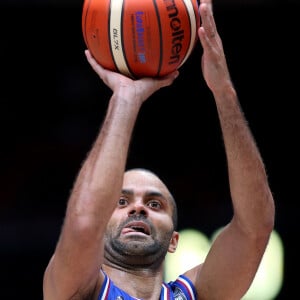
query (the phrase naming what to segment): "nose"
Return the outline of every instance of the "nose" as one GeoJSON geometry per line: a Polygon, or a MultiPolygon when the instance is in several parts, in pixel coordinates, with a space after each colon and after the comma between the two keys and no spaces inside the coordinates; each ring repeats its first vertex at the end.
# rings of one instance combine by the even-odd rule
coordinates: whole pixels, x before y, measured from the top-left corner
{"type": "Polygon", "coordinates": [[[128,213],[128,216],[138,215],[147,216],[147,212],[146,208],[144,204],[140,202],[133,202],[131,206],[128,213]]]}

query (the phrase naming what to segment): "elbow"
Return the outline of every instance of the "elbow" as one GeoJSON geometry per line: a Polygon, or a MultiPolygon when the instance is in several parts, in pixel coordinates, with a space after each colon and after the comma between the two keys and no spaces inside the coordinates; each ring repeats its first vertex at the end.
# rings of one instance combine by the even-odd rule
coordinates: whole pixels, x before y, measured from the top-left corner
{"type": "Polygon", "coordinates": [[[272,195],[270,193],[265,200],[264,205],[259,209],[258,210],[257,215],[256,222],[254,222],[254,228],[253,232],[256,239],[262,240],[266,239],[268,240],[275,226],[275,207],[272,195]]]}
{"type": "Polygon", "coordinates": [[[271,233],[273,231],[275,224],[275,205],[272,193],[269,191],[267,195],[265,203],[265,207],[263,210],[264,217],[263,218],[263,226],[264,231],[271,233]]]}
{"type": "Polygon", "coordinates": [[[274,229],[275,223],[275,208],[273,200],[273,199],[270,195],[270,197],[263,208],[257,213],[258,216],[257,221],[254,225],[254,236],[259,239],[269,239],[269,237],[274,229]]]}
{"type": "Polygon", "coordinates": [[[269,237],[274,229],[275,223],[275,206],[274,202],[273,197],[269,189],[264,195],[264,197],[260,197],[260,201],[250,201],[257,204],[248,207],[248,209],[244,209],[239,211],[240,212],[235,211],[234,218],[234,222],[247,237],[256,240],[268,240],[269,237]]]}

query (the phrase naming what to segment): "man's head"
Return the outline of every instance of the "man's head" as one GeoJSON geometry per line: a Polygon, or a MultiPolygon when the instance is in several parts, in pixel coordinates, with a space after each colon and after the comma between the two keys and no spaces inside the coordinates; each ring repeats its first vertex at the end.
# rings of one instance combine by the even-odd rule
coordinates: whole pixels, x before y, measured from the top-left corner
{"type": "Polygon", "coordinates": [[[116,208],[108,224],[105,239],[105,256],[107,263],[111,263],[126,266],[131,265],[133,267],[154,266],[160,266],[167,252],[174,252],[176,248],[178,240],[178,234],[175,230],[177,225],[177,208],[173,197],[168,189],[165,185],[154,173],[144,169],[132,169],[125,172],[123,182],[123,188],[116,208]]]}

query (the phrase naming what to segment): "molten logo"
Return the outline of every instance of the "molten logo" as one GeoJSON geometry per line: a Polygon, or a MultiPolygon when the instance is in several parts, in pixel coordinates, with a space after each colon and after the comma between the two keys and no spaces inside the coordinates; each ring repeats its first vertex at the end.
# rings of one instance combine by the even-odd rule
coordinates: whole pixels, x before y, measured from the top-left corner
{"type": "Polygon", "coordinates": [[[181,21],[179,17],[178,16],[178,9],[176,5],[174,0],[164,0],[168,12],[169,12],[168,16],[170,20],[170,27],[172,31],[172,42],[171,53],[169,59],[169,64],[171,64],[178,63],[180,59],[180,55],[182,50],[182,42],[184,38],[184,31],[181,27],[181,21]]]}

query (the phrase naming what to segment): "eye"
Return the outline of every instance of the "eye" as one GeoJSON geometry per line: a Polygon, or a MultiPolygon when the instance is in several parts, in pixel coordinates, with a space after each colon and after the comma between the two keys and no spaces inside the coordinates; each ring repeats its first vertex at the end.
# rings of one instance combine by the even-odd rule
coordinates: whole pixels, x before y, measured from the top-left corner
{"type": "Polygon", "coordinates": [[[159,201],[155,200],[152,200],[148,202],[147,205],[149,207],[155,209],[160,209],[161,207],[161,203],[159,201]]]}
{"type": "Polygon", "coordinates": [[[118,206],[123,206],[123,207],[127,205],[128,203],[127,199],[123,198],[120,198],[118,202],[118,206]]]}

